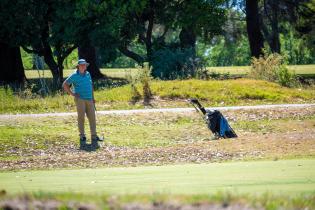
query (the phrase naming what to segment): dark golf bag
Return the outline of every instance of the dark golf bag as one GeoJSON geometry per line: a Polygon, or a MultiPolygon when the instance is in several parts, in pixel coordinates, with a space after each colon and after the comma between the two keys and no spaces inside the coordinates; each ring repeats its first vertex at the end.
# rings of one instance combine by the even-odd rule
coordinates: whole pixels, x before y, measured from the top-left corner
{"type": "Polygon", "coordinates": [[[207,110],[201,105],[197,99],[190,99],[189,102],[195,107],[197,111],[201,111],[202,115],[203,114],[208,128],[213,132],[216,137],[225,138],[236,138],[237,136],[233,129],[231,127],[228,123],[226,119],[222,114],[222,113],[217,110],[207,110]]]}

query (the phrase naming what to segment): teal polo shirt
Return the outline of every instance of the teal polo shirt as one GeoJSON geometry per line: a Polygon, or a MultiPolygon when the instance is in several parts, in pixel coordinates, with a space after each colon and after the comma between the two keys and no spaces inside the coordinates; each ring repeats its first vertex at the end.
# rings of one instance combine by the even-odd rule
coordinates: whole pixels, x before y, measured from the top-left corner
{"type": "Polygon", "coordinates": [[[74,88],[73,92],[78,94],[80,95],[80,99],[87,100],[91,100],[93,99],[92,88],[92,80],[89,72],[87,71],[86,70],[84,74],[80,74],[79,70],[75,70],[66,80],[66,82],[69,86],[70,85],[72,84],[74,88]]]}

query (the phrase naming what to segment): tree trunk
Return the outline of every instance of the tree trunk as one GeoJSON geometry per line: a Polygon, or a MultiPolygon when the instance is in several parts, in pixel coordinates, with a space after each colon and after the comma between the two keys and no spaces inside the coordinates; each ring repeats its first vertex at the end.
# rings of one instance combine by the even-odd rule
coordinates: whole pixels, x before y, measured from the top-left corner
{"type": "Polygon", "coordinates": [[[279,15],[279,1],[277,0],[272,0],[270,1],[264,0],[264,8],[265,18],[264,16],[265,21],[261,20],[261,27],[264,37],[268,44],[270,48],[272,53],[279,53],[280,55],[280,47],[279,28],[278,21],[279,15]],[[267,26],[267,25],[270,25],[270,31],[267,26]]]}
{"type": "Polygon", "coordinates": [[[126,56],[136,61],[139,65],[143,66],[143,64],[145,61],[145,59],[141,56],[138,54],[134,52],[129,50],[127,47],[128,46],[120,46],[119,49],[120,52],[126,56]]]}
{"type": "Polygon", "coordinates": [[[179,35],[180,43],[181,48],[191,48],[195,54],[196,35],[192,29],[189,28],[191,27],[183,27],[179,35]]]}
{"type": "Polygon", "coordinates": [[[46,63],[51,71],[53,78],[53,89],[56,90],[61,89],[61,86],[63,78],[61,77],[60,76],[60,70],[58,66],[58,65],[54,59],[50,46],[45,46],[45,47],[43,50],[43,54],[45,63],[46,63]]]}
{"type": "Polygon", "coordinates": [[[246,16],[247,30],[249,43],[251,52],[251,56],[253,56],[257,58],[261,55],[263,54],[264,41],[260,26],[259,16],[258,9],[258,0],[246,0],[246,6],[245,8],[246,12],[246,16]]]}
{"type": "Polygon", "coordinates": [[[0,62],[3,66],[1,68],[1,72],[0,83],[4,84],[15,83],[22,84],[25,80],[26,79],[23,66],[21,57],[20,48],[18,47],[12,47],[4,43],[0,42],[0,62]]]}
{"type": "Polygon", "coordinates": [[[58,73],[58,77],[62,79],[63,82],[63,67],[64,69],[63,64],[64,59],[58,57],[57,59],[59,72],[58,73]]]}
{"type": "MultiPolygon", "coordinates": [[[[148,25],[146,34],[145,41],[147,52],[147,58],[150,65],[151,65],[153,53],[152,44],[152,35],[153,31],[154,17],[154,11],[152,8],[151,10],[148,21],[148,25]]],[[[153,5],[154,7],[153,1],[151,1],[151,5],[153,5]]]]}
{"type": "Polygon", "coordinates": [[[46,63],[51,71],[53,78],[53,88],[54,90],[58,90],[61,89],[61,85],[63,81],[63,78],[59,76],[63,74],[61,73],[60,75],[60,70],[53,56],[53,51],[52,53],[51,47],[48,41],[49,37],[49,30],[48,21],[46,24],[46,27],[43,28],[41,32],[41,44],[42,45],[33,47],[33,48],[37,49],[40,53],[44,58],[45,63],[46,63]]]}
{"type": "Polygon", "coordinates": [[[85,59],[89,64],[88,68],[87,69],[91,75],[93,79],[97,79],[105,77],[104,76],[100,71],[100,70],[97,64],[96,57],[96,52],[95,47],[91,45],[86,45],[88,46],[79,46],[78,49],[78,53],[79,59],[85,59]]]}
{"type": "Polygon", "coordinates": [[[273,0],[271,4],[272,12],[272,20],[271,25],[272,31],[270,43],[270,47],[272,51],[272,52],[281,54],[280,53],[280,45],[279,32],[278,19],[279,1],[277,0],[273,0]]]}

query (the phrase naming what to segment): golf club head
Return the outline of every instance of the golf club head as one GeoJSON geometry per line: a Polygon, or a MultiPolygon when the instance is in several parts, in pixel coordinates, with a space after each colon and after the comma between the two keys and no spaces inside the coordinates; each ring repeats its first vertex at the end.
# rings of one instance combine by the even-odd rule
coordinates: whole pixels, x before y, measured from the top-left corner
{"type": "Polygon", "coordinates": [[[104,136],[103,134],[100,138],[99,136],[99,141],[104,141],[104,136]]]}

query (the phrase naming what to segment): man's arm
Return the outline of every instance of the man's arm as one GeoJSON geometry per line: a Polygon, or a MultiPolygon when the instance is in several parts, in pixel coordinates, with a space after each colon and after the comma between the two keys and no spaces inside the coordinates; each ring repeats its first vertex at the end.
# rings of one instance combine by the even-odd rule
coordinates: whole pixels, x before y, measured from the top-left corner
{"type": "Polygon", "coordinates": [[[68,82],[64,81],[62,86],[65,91],[70,95],[75,97],[79,97],[79,94],[76,94],[72,92],[69,84],[66,83],[68,82]]]}

